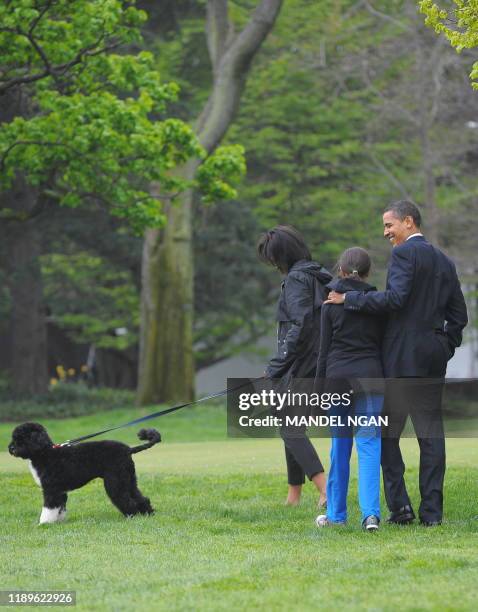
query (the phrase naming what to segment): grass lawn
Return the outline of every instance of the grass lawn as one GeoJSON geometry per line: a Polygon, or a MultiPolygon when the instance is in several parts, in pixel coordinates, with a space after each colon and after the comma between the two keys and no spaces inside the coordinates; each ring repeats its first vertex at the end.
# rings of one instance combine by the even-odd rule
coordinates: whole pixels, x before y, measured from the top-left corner
{"type": "MultiPolygon", "coordinates": [[[[351,479],[349,525],[343,528],[318,530],[314,525],[316,496],[308,483],[300,508],[284,508],[285,489],[283,453],[280,440],[235,440],[226,438],[224,411],[218,406],[203,406],[152,422],[163,433],[164,443],[135,457],[140,486],[158,511],[153,517],[124,519],[108,501],[99,480],[70,495],[67,523],[38,527],[42,498],[24,462],[0,451],[2,538],[0,565],[0,589],[76,589],[78,610],[239,610],[263,608],[273,610],[311,610],[336,608],[350,610],[476,610],[478,575],[478,446],[477,439],[448,439],[447,458],[445,525],[435,528],[383,526],[378,534],[364,534],[359,527],[356,478],[351,479]]],[[[138,411],[125,410],[60,421],[44,421],[57,443],[138,415],[138,411]]],[[[408,470],[409,490],[417,507],[418,456],[416,441],[408,438],[402,442],[408,470]]],[[[13,424],[1,423],[0,428],[0,450],[6,447],[13,424]]],[[[134,445],[136,428],[112,435],[134,445]]],[[[321,457],[327,460],[329,441],[315,440],[321,457]]]]}

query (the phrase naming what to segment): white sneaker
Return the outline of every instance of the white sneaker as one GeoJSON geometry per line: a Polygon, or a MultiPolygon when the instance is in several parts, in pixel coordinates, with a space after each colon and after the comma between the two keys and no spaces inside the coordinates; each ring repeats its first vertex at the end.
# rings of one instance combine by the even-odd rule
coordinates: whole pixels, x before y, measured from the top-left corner
{"type": "Polygon", "coordinates": [[[330,525],[330,524],[326,515],[324,514],[320,515],[318,515],[315,520],[316,526],[320,528],[325,527],[330,525]]]}
{"type": "Polygon", "coordinates": [[[330,521],[327,517],[327,515],[321,514],[323,515],[318,515],[315,520],[316,526],[320,528],[325,527],[342,526],[346,525],[346,522],[336,522],[330,521]]]}

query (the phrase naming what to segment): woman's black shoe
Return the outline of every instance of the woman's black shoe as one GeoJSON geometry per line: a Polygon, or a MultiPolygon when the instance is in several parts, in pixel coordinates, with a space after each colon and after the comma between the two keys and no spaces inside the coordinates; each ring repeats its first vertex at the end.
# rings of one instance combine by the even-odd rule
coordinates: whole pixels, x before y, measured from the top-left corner
{"type": "Polygon", "coordinates": [[[398,510],[392,512],[387,520],[387,523],[392,524],[398,524],[403,525],[412,523],[416,518],[413,510],[410,505],[405,505],[398,510]]]}

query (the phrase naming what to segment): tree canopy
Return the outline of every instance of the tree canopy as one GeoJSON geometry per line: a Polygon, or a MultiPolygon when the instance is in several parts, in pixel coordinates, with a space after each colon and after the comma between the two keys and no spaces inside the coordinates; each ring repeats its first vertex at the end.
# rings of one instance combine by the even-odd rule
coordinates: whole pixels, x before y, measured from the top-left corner
{"type": "MultiPolygon", "coordinates": [[[[193,157],[207,157],[191,127],[179,119],[167,116],[167,104],[177,99],[179,87],[173,82],[163,84],[151,53],[143,50],[133,55],[116,53],[121,45],[141,44],[140,27],[147,18],[146,13],[135,8],[132,3],[116,0],[18,0],[0,6],[0,51],[2,58],[0,77],[0,93],[14,95],[11,107],[20,108],[15,93],[21,89],[27,102],[22,113],[11,111],[14,116],[0,125],[0,188],[8,190],[17,174],[22,172],[30,185],[41,187],[42,193],[64,205],[74,207],[91,198],[107,206],[113,214],[127,219],[138,233],[149,227],[158,227],[165,221],[159,201],[175,197],[181,191],[195,184],[210,199],[230,197],[236,194],[225,177],[236,179],[244,170],[241,148],[235,147],[219,150],[202,165],[196,181],[186,182],[171,170],[193,157]],[[152,180],[160,184],[160,197],[153,197],[147,187],[152,180]]],[[[0,214],[5,218],[22,218],[16,212],[4,207],[0,214]]]]}
{"type": "MultiPolygon", "coordinates": [[[[420,11],[426,15],[425,23],[434,28],[438,34],[444,34],[454,48],[459,52],[465,49],[469,49],[478,47],[478,0],[454,0],[454,5],[453,9],[445,7],[441,4],[437,4],[431,0],[421,0],[420,5],[420,11]]],[[[474,62],[470,77],[473,81],[473,87],[478,90],[478,62],[474,62]]]]}

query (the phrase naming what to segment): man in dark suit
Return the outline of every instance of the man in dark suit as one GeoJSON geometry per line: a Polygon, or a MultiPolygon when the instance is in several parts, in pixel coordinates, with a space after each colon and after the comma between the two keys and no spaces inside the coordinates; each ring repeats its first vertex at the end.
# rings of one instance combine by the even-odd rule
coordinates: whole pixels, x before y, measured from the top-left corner
{"type": "Polygon", "coordinates": [[[419,515],[422,525],[431,526],[441,524],[443,509],[443,485],[445,469],[445,447],[441,409],[442,385],[432,382],[442,380],[446,372],[446,364],[462,341],[462,331],[468,322],[465,302],[453,262],[443,253],[428,242],[420,231],[421,216],[416,204],[403,200],[390,205],[383,214],[384,236],[389,239],[393,247],[385,291],[329,293],[328,303],[344,304],[345,309],[389,315],[382,347],[382,355],[385,377],[396,380],[387,385],[386,403],[392,422],[382,440],[382,467],[386,500],[391,513],[389,523],[409,524],[416,518],[404,482],[405,467],[398,442],[409,413],[420,447],[419,481],[421,500],[419,515]]]}

